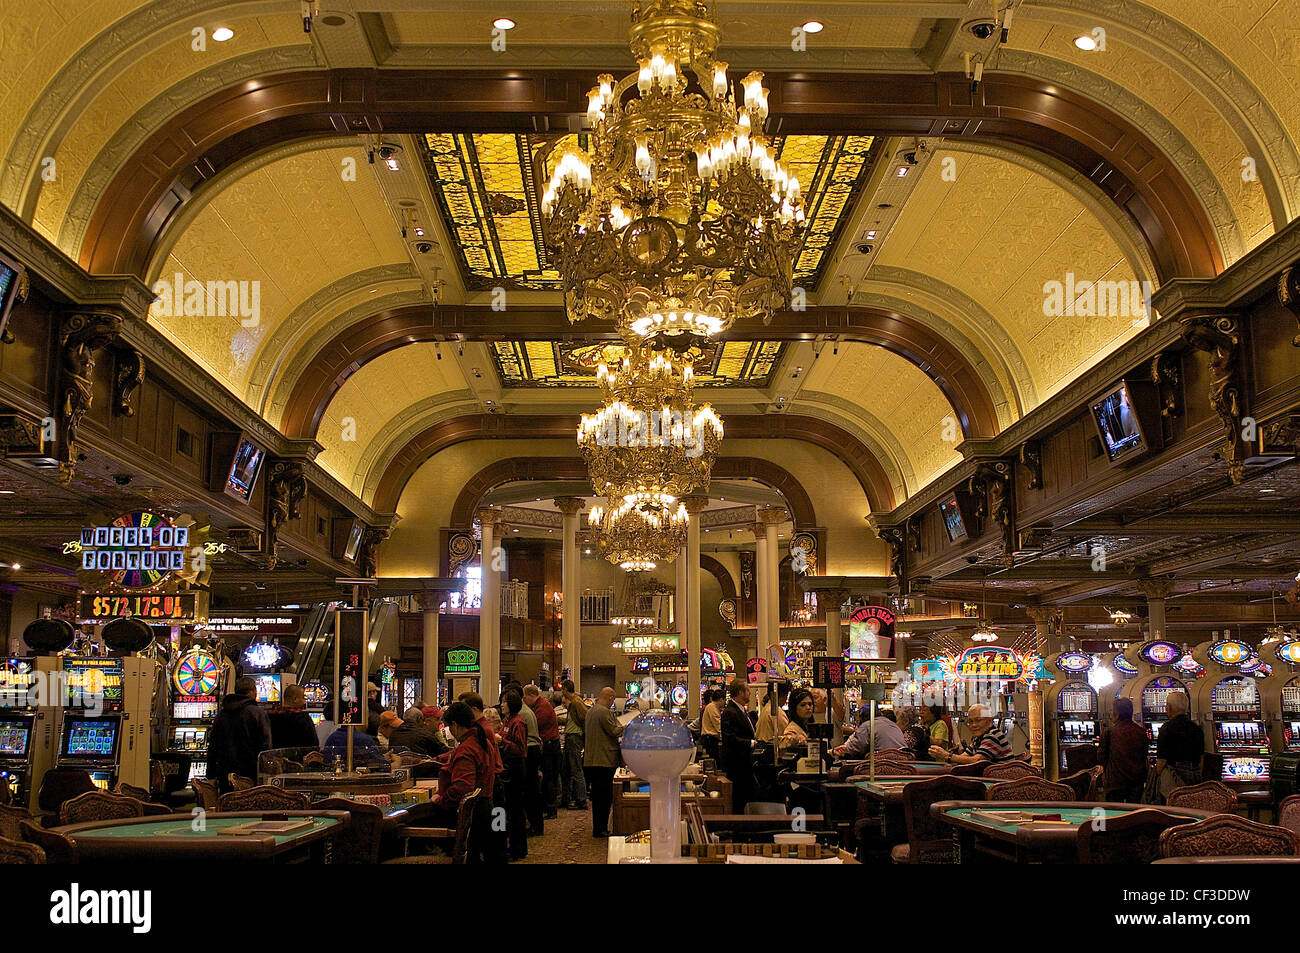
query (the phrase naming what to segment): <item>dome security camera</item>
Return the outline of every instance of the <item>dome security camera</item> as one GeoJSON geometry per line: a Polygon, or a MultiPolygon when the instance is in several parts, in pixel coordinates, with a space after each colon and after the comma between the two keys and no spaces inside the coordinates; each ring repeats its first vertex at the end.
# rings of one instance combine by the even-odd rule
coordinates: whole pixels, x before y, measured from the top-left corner
{"type": "Polygon", "coordinates": [[[435,247],[434,243],[426,241],[422,241],[415,243],[416,250],[421,254],[429,254],[435,247]]]}

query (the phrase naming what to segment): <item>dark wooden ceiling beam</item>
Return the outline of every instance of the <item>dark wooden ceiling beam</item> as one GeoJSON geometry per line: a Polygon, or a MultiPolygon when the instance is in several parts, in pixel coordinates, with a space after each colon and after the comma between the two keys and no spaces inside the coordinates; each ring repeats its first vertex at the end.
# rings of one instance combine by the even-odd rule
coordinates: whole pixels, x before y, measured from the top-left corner
{"type": "MultiPolygon", "coordinates": [[[[498,312],[489,307],[411,306],[381,311],[341,331],[316,354],[292,388],[279,427],[289,437],[313,438],[331,399],[348,378],[367,363],[392,350],[413,343],[441,340],[560,339],[617,339],[613,326],[586,322],[571,326],[563,308],[528,307],[498,312]]],[[[972,363],[944,337],[920,321],[900,313],[878,308],[818,307],[799,312],[789,311],[775,315],[771,325],[733,328],[725,339],[766,340],[808,340],[824,334],[883,347],[915,365],[938,386],[955,410],[965,437],[992,437],[999,431],[995,400],[972,363]]]]}
{"type": "MultiPolygon", "coordinates": [[[[287,73],[245,81],[217,92],[171,117],[121,167],[93,212],[78,260],[93,273],[143,275],[164,234],[183,208],[213,177],[272,147],[290,141],[347,134],[416,133],[435,131],[512,132],[570,132],[585,110],[591,70],[384,70],[364,69],[287,73]]],[[[1129,216],[1148,244],[1161,282],[1176,277],[1211,277],[1223,269],[1223,259],[1206,212],[1175,164],[1143,132],[1102,103],[1038,78],[987,72],[975,92],[961,74],[769,72],[772,129],[779,133],[849,133],[970,138],[1021,145],[1066,164],[1089,179],[1129,216]]]]}

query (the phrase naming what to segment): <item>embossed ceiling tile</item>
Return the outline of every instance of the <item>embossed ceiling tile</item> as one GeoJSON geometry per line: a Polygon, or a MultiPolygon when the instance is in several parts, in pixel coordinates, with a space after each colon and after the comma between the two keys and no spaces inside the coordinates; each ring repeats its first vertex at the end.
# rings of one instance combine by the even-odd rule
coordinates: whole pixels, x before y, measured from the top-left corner
{"type": "Polygon", "coordinates": [[[191,33],[183,31],[148,45],[128,69],[115,77],[87,103],[54,152],[60,171],[59,181],[64,187],[57,190],[44,186],[41,191],[38,215],[57,222],[63,216],[83,176],[99,151],[121,127],[129,123],[137,110],[190,75],[230,59],[287,42],[309,42],[299,28],[296,34],[280,25],[268,29],[266,18],[245,17],[223,21],[235,31],[235,36],[227,42],[208,42],[204,51],[193,51],[191,33]]]}

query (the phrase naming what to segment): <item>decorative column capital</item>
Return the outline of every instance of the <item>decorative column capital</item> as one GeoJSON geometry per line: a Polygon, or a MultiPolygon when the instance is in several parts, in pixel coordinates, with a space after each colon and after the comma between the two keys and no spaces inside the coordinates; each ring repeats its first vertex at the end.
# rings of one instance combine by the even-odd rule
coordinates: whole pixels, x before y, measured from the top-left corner
{"type": "Polygon", "coordinates": [[[582,511],[585,504],[585,499],[578,497],[558,497],[553,500],[554,506],[566,517],[571,517],[579,515],[582,511]]]}
{"type": "Polygon", "coordinates": [[[447,600],[447,595],[444,591],[425,590],[415,594],[416,599],[423,612],[437,612],[440,608],[447,600]]]}
{"type": "Polygon", "coordinates": [[[756,542],[762,542],[766,540],[767,530],[767,524],[760,521],[754,523],[749,529],[753,534],[756,542]]]}
{"type": "Polygon", "coordinates": [[[500,511],[486,507],[477,511],[475,518],[483,528],[492,527],[489,531],[494,535],[500,535],[500,531],[504,526],[504,520],[500,511]]]}
{"type": "Polygon", "coordinates": [[[1169,578],[1152,578],[1137,581],[1136,587],[1148,600],[1169,598],[1174,592],[1174,580],[1169,578]]]}
{"type": "Polygon", "coordinates": [[[707,497],[703,496],[689,496],[682,499],[682,502],[690,516],[696,516],[705,510],[709,501],[707,497]]]}
{"type": "Polygon", "coordinates": [[[784,508],[773,506],[756,507],[756,517],[762,523],[768,525],[776,525],[788,519],[788,513],[784,508]]]}
{"type": "Polygon", "coordinates": [[[851,597],[848,589],[836,588],[838,589],[821,589],[815,590],[816,596],[824,611],[840,611],[843,605],[851,597]]]}

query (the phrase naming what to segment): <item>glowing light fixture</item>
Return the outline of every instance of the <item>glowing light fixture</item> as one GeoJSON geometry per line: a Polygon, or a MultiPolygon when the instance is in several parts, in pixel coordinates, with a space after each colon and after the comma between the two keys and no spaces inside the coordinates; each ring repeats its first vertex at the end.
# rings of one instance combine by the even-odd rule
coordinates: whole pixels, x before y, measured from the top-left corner
{"type": "Polygon", "coordinates": [[[230,40],[234,35],[233,30],[227,27],[218,27],[213,31],[212,36],[213,40],[220,42],[224,42],[230,40]]]}

